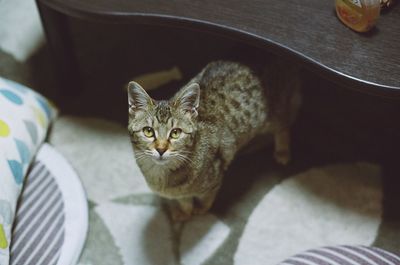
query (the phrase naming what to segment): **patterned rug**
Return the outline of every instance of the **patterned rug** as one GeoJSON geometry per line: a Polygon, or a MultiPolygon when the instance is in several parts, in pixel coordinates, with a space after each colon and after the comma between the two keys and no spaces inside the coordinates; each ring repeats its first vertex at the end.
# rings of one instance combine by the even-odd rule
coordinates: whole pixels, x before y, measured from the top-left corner
{"type": "MultiPolygon", "coordinates": [[[[378,245],[385,249],[383,244],[377,242],[383,234],[381,173],[378,165],[363,162],[331,165],[301,169],[292,168],[288,170],[280,168],[273,162],[272,153],[265,150],[238,158],[225,177],[223,187],[211,212],[183,224],[174,224],[169,218],[160,199],[148,189],[134,159],[125,128],[116,123],[99,119],[64,116],[60,118],[54,126],[50,141],[72,164],[82,178],[90,203],[90,214],[89,237],[79,264],[139,264],[143,265],[164,264],[206,265],[217,264],[276,264],[292,255],[312,248],[335,245],[378,245]]],[[[389,243],[385,248],[393,250],[393,246],[400,247],[397,241],[389,243]]]]}

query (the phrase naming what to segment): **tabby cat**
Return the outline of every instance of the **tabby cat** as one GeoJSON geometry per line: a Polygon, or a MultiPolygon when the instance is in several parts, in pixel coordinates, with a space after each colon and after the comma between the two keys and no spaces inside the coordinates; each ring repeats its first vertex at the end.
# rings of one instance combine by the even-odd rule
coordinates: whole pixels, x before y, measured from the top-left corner
{"type": "Polygon", "coordinates": [[[212,205],[223,180],[224,172],[240,149],[256,136],[272,133],[275,145],[275,159],[282,164],[287,164],[290,158],[289,139],[289,130],[300,104],[299,88],[300,84],[297,69],[292,66],[278,62],[265,68],[259,73],[247,66],[239,63],[226,61],[216,61],[210,63],[196,76],[170,99],[158,101],[152,99],[138,83],[131,81],[128,86],[129,110],[129,123],[128,128],[137,162],[150,188],[159,195],[169,199],[172,218],[177,221],[185,221],[193,215],[205,213],[212,205]]]}

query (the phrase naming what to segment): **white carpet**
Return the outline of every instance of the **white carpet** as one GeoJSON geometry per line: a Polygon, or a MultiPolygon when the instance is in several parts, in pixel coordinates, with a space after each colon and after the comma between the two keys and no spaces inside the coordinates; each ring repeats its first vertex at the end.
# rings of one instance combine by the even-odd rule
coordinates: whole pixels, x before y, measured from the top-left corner
{"type": "MultiPolygon", "coordinates": [[[[203,264],[275,264],[291,255],[310,248],[328,245],[349,244],[371,245],[374,241],[381,221],[382,209],[382,196],[379,166],[366,163],[342,164],[310,169],[285,179],[271,188],[269,178],[274,178],[273,174],[266,172],[265,177],[256,181],[243,198],[231,205],[225,205],[226,210],[231,213],[221,218],[217,211],[194,219],[178,229],[170,221],[155,197],[147,187],[134,160],[128,136],[124,127],[108,121],[88,118],[62,117],[55,124],[50,140],[53,145],[69,159],[81,177],[88,194],[88,198],[95,204],[91,210],[105,225],[100,230],[109,233],[112,240],[108,240],[106,246],[100,241],[92,244],[84,255],[81,264],[90,264],[96,259],[96,255],[103,255],[108,246],[117,249],[120,260],[116,260],[114,264],[139,264],[143,265],[170,264],[198,265],[203,264]],[[244,209],[253,209],[249,216],[244,213],[244,209]],[[253,194],[264,194],[258,201],[253,194]],[[232,247],[233,242],[238,242],[237,247],[232,247]]],[[[95,227],[99,220],[91,220],[95,227]]]]}
{"type": "Polygon", "coordinates": [[[235,264],[276,264],[288,257],[307,250],[323,246],[344,245],[369,245],[373,243],[377,234],[382,213],[382,197],[379,167],[365,163],[358,163],[345,165],[336,165],[312,169],[288,179],[268,192],[256,207],[249,219],[240,242],[235,258],[235,264]]]}

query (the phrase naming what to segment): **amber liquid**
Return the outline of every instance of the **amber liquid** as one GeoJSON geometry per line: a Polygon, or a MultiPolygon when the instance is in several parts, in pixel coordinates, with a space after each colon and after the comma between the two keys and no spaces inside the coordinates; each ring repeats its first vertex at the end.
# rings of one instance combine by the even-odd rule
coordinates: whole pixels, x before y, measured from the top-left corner
{"type": "Polygon", "coordinates": [[[378,3],[373,5],[366,5],[363,1],[359,1],[361,6],[357,5],[350,0],[336,0],[336,12],[340,20],[346,25],[356,31],[361,32],[365,32],[371,29],[375,24],[380,14],[380,5],[378,0],[378,3]]]}

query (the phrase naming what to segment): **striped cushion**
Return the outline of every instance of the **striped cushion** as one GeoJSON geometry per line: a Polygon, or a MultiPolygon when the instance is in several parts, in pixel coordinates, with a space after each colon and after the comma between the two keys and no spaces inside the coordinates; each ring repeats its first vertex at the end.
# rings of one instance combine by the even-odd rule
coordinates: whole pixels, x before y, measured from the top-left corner
{"type": "Polygon", "coordinates": [[[35,162],[27,177],[25,185],[20,198],[13,230],[11,249],[11,256],[10,265],[38,264],[45,265],[56,264],[60,254],[61,247],[64,241],[64,222],[65,222],[63,197],[54,177],[42,162],[35,162]]]}
{"type": "Polygon", "coordinates": [[[400,257],[397,256],[384,250],[373,247],[355,246],[338,246],[336,247],[325,247],[323,248],[310,250],[292,257],[279,264],[281,265],[400,265],[400,257]]]}

